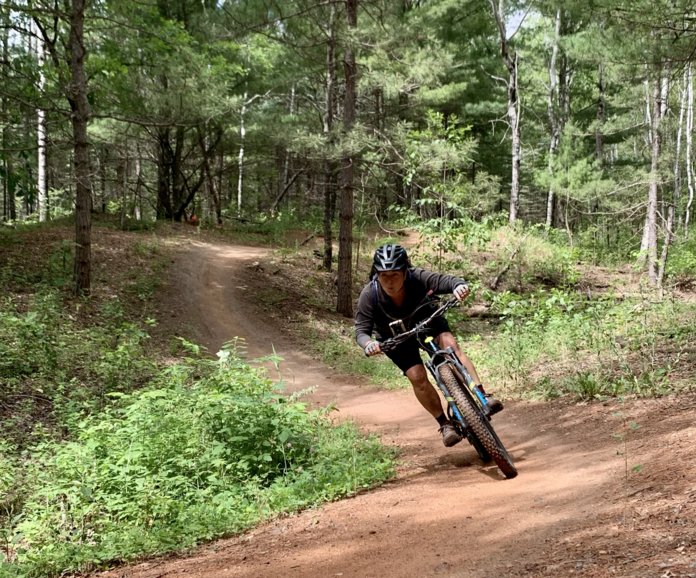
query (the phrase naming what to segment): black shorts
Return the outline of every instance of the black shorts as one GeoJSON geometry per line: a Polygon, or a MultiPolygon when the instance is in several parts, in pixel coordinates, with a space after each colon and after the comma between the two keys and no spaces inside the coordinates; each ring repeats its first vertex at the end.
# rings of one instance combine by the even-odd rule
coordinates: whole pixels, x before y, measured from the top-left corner
{"type": "MultiPolygon", "coordinates": [[[[416,365],[423,364],[420,353],[421,350],[415,337],[412,337],[391,351],[384,354],[401,369],[400,370],[405,374],[407,370],[416,365]]],[[[426,334],[431,336],[436,337],[445,332],[451,332],[450,326],[445,318],[441,316],[435,318],[431,324],[426,334]]]]}

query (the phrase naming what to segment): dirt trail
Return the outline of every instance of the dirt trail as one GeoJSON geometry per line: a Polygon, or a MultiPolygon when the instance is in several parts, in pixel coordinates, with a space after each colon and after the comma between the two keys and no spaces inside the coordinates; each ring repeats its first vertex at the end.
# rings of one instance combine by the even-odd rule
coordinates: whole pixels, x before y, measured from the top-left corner
{"type": "Polygon", "coordinates": [[[696,518],[694,397],[604,405],[508,403],[504,412],[495,418],[495,427],[519,467],[519,477],[505,481],[494,466],[483,465],[467,443],[446,450],[438,439],[435,422],[422,410],[410,391],[376,391],[355,379],[340,377],[299,351],[257,312],[242,273],[267,253],[263,249],[192,242],[181,260],[175,286],[189,322],[199,333],[199,339],[213,350],[237,334],[246,338],[250,358],[272,353],[273,347],[284,359],[279,370],[291,390],[316,388],[310,399],[317,404],[335,403],[342,417],[356,419],[365,429],[378,432],[386,443],[399,446],[402,458],[397,479],[375,490],[313,510],[267,523],[241,536],[207,545],[188,558],[168,557],[106,572],[101,577],[161,578],[179,576],[202,577],[416,577],[439,576],[493,577],[506,576],[696,576],[696,518]],[[637,431],[627,428],[628,419],[642,425],[637,431]],[[642,464],[641,474],[631,471],[633,464],[642,464]]]}

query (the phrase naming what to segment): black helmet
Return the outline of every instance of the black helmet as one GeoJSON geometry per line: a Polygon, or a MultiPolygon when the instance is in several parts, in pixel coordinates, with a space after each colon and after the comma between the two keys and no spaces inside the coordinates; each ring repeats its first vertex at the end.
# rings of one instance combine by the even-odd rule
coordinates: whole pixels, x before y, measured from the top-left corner
{"type": "Polygon", "coordinates": [[[395,271],[408,269],[411,265],[407,252],[401,245],[395,244],[387,244],[379,247],[375,252],[373,262],[373,272],[395,271]]]}

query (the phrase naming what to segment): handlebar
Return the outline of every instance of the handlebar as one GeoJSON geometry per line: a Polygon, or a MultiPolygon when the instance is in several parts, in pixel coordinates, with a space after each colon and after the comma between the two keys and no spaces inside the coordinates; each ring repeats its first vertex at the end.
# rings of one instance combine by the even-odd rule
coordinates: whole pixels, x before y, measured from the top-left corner
{"type": "Polygon", "coordinates": [[[461,302],[455,298],[451,298],[447,300],[427,318],[416,324],[412,329],[380,342],[380,348],[382,352],[386,352],[391,351],[406,340],[419,333],[431,323],[433,319],[443,314],[450,309],[454,307],[459,306],[461,302]]]}

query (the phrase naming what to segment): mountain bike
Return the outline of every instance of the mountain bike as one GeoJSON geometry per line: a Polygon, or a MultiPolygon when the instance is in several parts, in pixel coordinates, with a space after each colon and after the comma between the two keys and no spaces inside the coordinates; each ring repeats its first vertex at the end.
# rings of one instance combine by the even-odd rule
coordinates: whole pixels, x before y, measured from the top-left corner
{"type": "Polygon", "coordinates": [[[462,437],[467,439],[484,462],[494,461],[505,477],[509,479],[514,478],[518,472],[509,454],[497,435],[491,423],[491,417],[486,397],[458,358],[452,347],[440,348],[433,337],[427,334],[431,321],[461,303],[455,299],[447,299],[428,317],[407,330],[405,320],[396,320],[389,324],[394,336],[381,342],[380,347],[383,352],[392,350],[405,341],[415,337],[420,348],[429,354],[425,364],[443,395],[448,405],[447,410],[448,417],[455,428],[462,437]]]}

